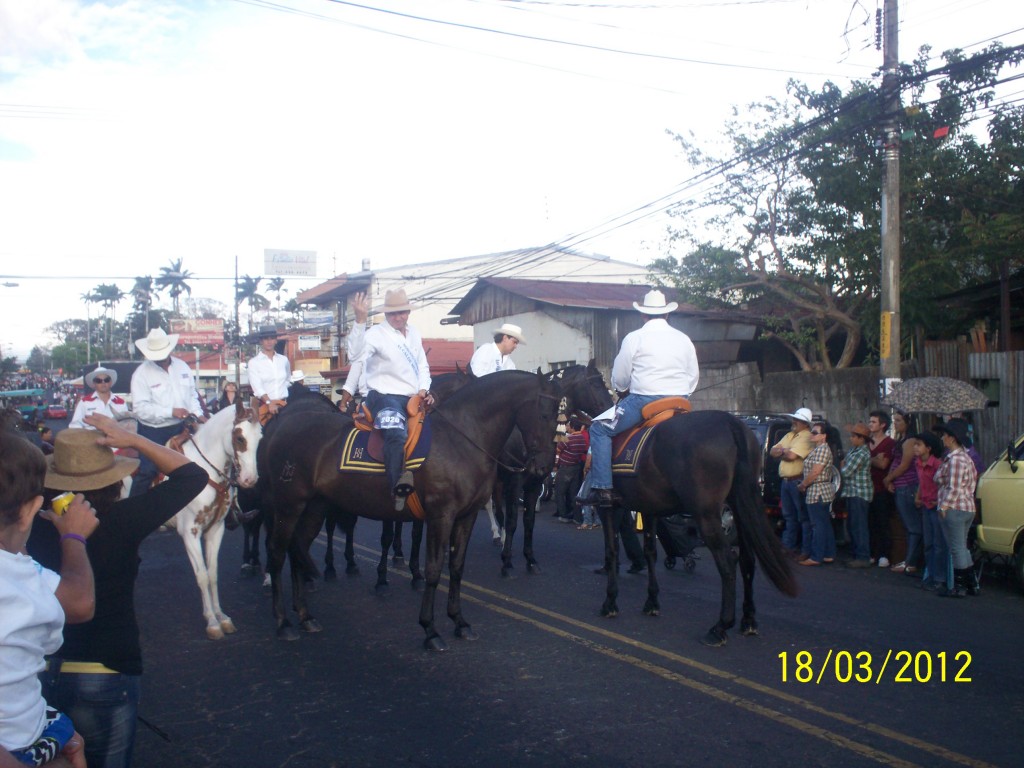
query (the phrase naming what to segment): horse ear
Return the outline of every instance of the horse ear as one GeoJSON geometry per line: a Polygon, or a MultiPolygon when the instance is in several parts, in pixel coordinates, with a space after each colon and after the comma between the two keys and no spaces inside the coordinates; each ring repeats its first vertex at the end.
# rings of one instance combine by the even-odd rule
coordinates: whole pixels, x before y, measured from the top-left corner
{"type": "MultiPolygon", "coordinates": [[[[261,400],[252,395],[249,406],[251,411],[249,419],[255,423],[259,424],[259,411],[261,404],[261,400]]],[[[244,413],[244,409],[242,409],[244,413]]]]}
{"type": "Polygon", "coordinates": [[[536,371],[538,376],[543,376],[542,370],[540,366],[538,366],[536,371]]]}
{"type": "Polygon", "coordinates": [[[236,397],[234,401],[235,411],[235,419],[236,423],[241,420],[245,418],[245,411],[246,409],[241,398],[236,397]]]}
{"type": "Polygon", "coordinates": [[[597,371],[596,362],[596,358],[590,358],[587,367],[588,372],[597,371]]]}

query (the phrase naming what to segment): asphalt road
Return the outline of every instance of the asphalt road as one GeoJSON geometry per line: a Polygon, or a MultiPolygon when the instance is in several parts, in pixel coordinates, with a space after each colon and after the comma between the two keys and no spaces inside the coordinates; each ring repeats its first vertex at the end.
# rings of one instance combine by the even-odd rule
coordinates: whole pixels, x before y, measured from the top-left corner
{"type": "MultiPolygon", "coordinates": [[[[879,569],[801,568],[802,594],[789,600],[758,578],[756,592],[761,636],[748,639],[733,631],[725,648],[706,648],[697,642],[718,616],[719,582],[710,559],[700,560],[693,574],[658,567],[663,615],[657,618],[642,616],[646,575],[623,575],[618,618],[599,618],[605,580],[591,572],[601,561],[601,535],[555,522],[547,510],[538,519],[536,549],[543,573],[528,577],[518,557],[516,578],[503,581],[484,517],[476,524],[464,581],[464,613],[481,638],[473,643],[455,640],[439,593],[438,622],[450,646],[446,653],[426,653],[417,619],[420,595],[410,589],[406,570],[394,575],[388,598],[373,593],[379,523],[361,520],[356,532],[361,575],[322,585],[309,599],[324,631],[288,644],[275,638],[269,602],[257,581],[240,577],[241,532],[227,535],[220,567],[222,604],[240,630],[220,642],[206,640],[197,590],[176,533],[157,533],[145,543],[137,596],[146,662],[140,715],[164,734],[140,726],[135,764],[144,768],[267,766],[671,766],[686,765],[831,766],[1021,766],[1020,724],[1024,719],[1024,677],[1017,647],[1024,620],[1024,597],[1009,583],[989,578],[979,598],[942,600],[917,588],[914,579],[879,569]]],[[[323,538],[313,546],[318,560],[324,553],[323,538]]]]}

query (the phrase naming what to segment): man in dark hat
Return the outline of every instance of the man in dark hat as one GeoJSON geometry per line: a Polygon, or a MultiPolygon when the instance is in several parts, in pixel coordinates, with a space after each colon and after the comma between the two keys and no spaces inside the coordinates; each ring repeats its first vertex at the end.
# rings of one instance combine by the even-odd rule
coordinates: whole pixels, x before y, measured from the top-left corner
{"type": "Polygon", "coordinates": [[[952,589],[945,585],[939,587],[937,594],[944,597],[962,597],[966,594],[975,595],[980,594],[980,589],[967,543],[968,533],[975,516],[975,490],[977,482],[977,471],[964,446],[969,438],[966,422],[954,419],[936,427],[946,451],[942,465],[935,475],[935,481],[938,486],[938,509],[940,521],[950,552],[954,573],[952,589]]]}
{"type": "Polygon", "coordinates": [[[262,424],[277,413],[287,403],[291,372],[290,364],[287,357],[276,352],[278,334],[275,326],[264,326],[259,329],[258,338],[260,350],[248,363],[249,383],[254,396],[261,401],[260,415],[262,424]]]}

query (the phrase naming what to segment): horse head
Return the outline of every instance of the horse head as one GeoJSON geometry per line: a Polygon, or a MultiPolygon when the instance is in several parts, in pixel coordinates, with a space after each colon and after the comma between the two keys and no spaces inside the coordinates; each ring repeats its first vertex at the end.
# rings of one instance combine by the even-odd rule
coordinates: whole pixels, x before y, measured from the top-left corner
{"type": "Polygon", "coordinates": [[[528,401],[516,414],[516,424],[522,436],[527,452],[525,472],[539,476],[547,475],[553,470],[555,458],[555,443],[554,439],[557,426],[557,419],[562,396],[559,386],[553,381],[538,371],[534,377],[537,385],[537,399],[528,401]]]}
{"type": "Polygon", "coordinates": [[[259,400],[253,397],[248,407],[243,405],[241,399],[236,398],[231,437],[231,454],[235,472],[235,481],[240,487],[251,488],[255,486],[258,479],[257,463],[256,458],[258,446],[263,434],[259,419],[259,400]]]}
{"type": "Polygon", "coordinates": [[[575,365],[551,373],[552,378],[560,387],[562,395],[567,399],[566,410],[588,422],[601,413],[613,406],[613,400],[600,371],[596,366],[595,362],[592,358],[587,366],[575,365]]]}

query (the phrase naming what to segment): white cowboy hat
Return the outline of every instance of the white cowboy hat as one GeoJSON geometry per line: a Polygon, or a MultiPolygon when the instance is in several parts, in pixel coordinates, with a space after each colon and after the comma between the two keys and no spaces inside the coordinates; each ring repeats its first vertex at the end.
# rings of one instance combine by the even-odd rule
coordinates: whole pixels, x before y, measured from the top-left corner
{"type": "Polygon", "coordinates": [[[495,335],[500,334],[509,336],[515,338],[522,344],[526,344],[521,327],[517,325],[509,323],[504,323],[503,325],[492,332],[495,335]]]}
{"type": "Polygon", "coordinates": [[[155,328],[150,331],[147,337],[135,341],[136,346],[147,360],[159,361],[168,357],[178,342],[179,334],[167,334],[160,328],[155,328]]]}
{"type": "Polygon", "coordinates": [[[809,425],[813,422],[813,415],[810,409],[806,408],[801,408],[792,414],[787,414],[790,419],[802,421],[809,425]]]}
{"type": "Polygon", "coordinates": [[[410,304],[405,289],[395,289],[386,291],[384,306],[379,310],[386,314],[396,312],[411,311],[414,307],[410,304]]]}
{"type": "Polygon", "coordinates": [[[94,378],[97,376],[105,374],[111,378],[111,388],[118,381],[118,375],[116,371],[99,365],[96,369],[85,374],[84,379],[84,383],[91,388],[95,388],[94,378]]]}
{"type": "Polygon", "coordinates": [[[659,290],[653,289],[644,296],[643,305],[633,301],[633,308],[644,314],[653,315],[657,315],[666,314],[675,311],[678,307],[678,302],[671,302],[667,303],[664,294],[659,290]]]}
{"type": "Polygon", "coordinates": [[[290,377],[290,381],[293,383],[301,382],[305,380],[305,375],[303,371],[296,369],[298,370],[293,370],[290,377]]]}

